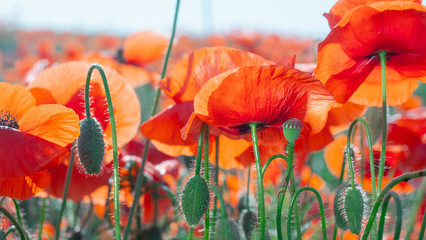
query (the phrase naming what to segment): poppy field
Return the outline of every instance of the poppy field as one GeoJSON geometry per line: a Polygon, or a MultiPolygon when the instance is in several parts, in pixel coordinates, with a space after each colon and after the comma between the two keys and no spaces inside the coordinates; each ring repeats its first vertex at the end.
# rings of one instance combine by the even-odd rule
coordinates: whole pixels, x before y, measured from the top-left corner
{"type": "Polygon", "coordinates": [[[96,35],[15,30],[0,26],[0,239],[203,239],[207,240],[268,239],[426,239],[426,9],[421,0],[340,0],[324,15],[330,27],[328,35],[319,41],[309,38],[284,36],[276,34],[235,32],[196,37],[178,33],[180,0],[177,0],[170,37],[147,29],[125,37],[103,34],[96,35]]]}

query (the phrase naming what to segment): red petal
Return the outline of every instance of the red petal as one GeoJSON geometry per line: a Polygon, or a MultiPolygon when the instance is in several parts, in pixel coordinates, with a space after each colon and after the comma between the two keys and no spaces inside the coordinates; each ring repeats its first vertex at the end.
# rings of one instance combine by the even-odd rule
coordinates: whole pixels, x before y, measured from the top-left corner
{"type": "Polygon", "coordinates": [[[48,171],[44,170],[45,171],[36,172],[24,177],[19,177],[6,180],[0,182],[0,196],[6,196],[17,199],[24,200],[28,199],[32,197],[39,192],[48,186],[51,181],[51,177],[48,171]]]}

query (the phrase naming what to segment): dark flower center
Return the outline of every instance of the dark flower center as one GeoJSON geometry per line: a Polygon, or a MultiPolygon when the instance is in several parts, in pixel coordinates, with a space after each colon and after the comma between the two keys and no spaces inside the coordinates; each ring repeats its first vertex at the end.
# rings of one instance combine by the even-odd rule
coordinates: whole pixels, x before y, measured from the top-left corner
{"type": "MultiPolygon", "coordinates": [[[[250,123],[245,123],[247,124],[242,124],[237,126],[227,127],[219,127],[224,131],[234,135],[240,135],[249,134],[251,131],[250,123]]],[[[265,123],[258,123],[257,126],[257,130],[261,130],[265,128],[267,124],[265,123]]]]}
{"type": "Polygon", "coordinates": [[[19,127],[16,117],[17,116],[13,116],[8,110],[5,114],[2,109],[1,111],[0,109],[0,126],[4,126],[9,127],[16,129],[20,128],[19,127]]]}

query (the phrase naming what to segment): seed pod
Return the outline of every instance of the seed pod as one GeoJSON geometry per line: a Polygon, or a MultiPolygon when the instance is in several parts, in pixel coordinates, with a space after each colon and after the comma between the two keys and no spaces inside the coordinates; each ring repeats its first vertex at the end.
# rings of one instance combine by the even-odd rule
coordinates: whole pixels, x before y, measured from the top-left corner
{"type": "Polygon", "coordinates": [[[299,137],[301,130],[302,126],[303,128],[303,123],[299,120],[295,118],[293,118],[286,120],[282,125],[283,129],[283,133],[287,141],[291,143],[294,143],[297,138],[299,137]]]}
{"type": "Polygon", "coordinates": [[[205,179],[198,175],[194,175],[188,180],[183,190],[182,201],[182,210],[185,216],[186,221],[188,225],[194,227],[197,225],[209,206],[210,196],[209,188],[207,183],[205,179]]]}
{"type": "Polygon", "coordinates": [[[80,128],[81,132],[78,138],[77,146],[79,159],[82,164],[84,169],[87,174],[96,174],[100,173],[101,168],[105,153],[105,144],[102,132],[102,128],[96,118],[87,117],[80,122],[80,128]]]}
{"type": "Polygon", "coordinates": [[[240,233],[239,233],[237,224],[233,221],[229,219],[223,220],[225,219],[221,219],[218,223],[214,234],[213,237],[214,240],[239,240],[240,238],[240,233]]]}
{"type": "Polygon", "coordinates": [[[240,217],[240,224],[245,234],[246,238],[246,239],[250,240],[251,239],[252,231],[256,228],[257,224],[257,217],[255,213],[251,211],[244,209],[241,214],[240,217]]]}
{"type": "Polygon", "coordinates": [[[368,211],[368,199],[364,190],[358,185],[353,189],[349,183],[343,183],[339,188],[336,193],[334,201],[334,210],[336,221],[337,226],[344,230],[349,229],[352,233],[357,234],[361,233],[362,226],[362,222],[368,211]]]}

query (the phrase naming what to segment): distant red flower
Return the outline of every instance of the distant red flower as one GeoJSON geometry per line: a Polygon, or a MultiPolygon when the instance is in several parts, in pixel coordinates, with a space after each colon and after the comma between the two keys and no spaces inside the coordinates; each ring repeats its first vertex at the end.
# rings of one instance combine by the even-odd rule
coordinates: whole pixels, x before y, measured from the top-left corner
{"type": "Polygon", "coordinates": [[[133,63],[142,66],[161,57],[166,49],[168,45],[168,39],[162,35],[151,31],[142,31],[132,35],[128,37],[124,40],[123,51],[124,58],[130,63],[133,63]]]}
{"type": "Polygon", "coordinates": [[[57,164],[66,151],[65,147],[78,137],[79,133],[79,128],[78,117],[72,109],[57,104],[53,104],[36,106],[36,101],[29,91],[22,86],[14,85],[6,83],[0,83],[0,196],[7,196],[24,200],[29,198],[48,186],[51,180],[51,176],[46,169],[57,164]]]}
{"type": "Polygon", "coordinates": [[[332,30],[328,36],[319,46],[317,67],[314,75],[321,80],[339,103],[351,102],[363,105],[376,106],[381,106],[381,70],[378,52],[384,50],[387,54],[387,100],[389,105],[397,105],[406,101],[418,85],[418,80],[426,81],[426,48],[424,43],[426,39],[426,7],[420,4],[407,1],[387,1],[357,7],[348,12],[332,30]]]}

